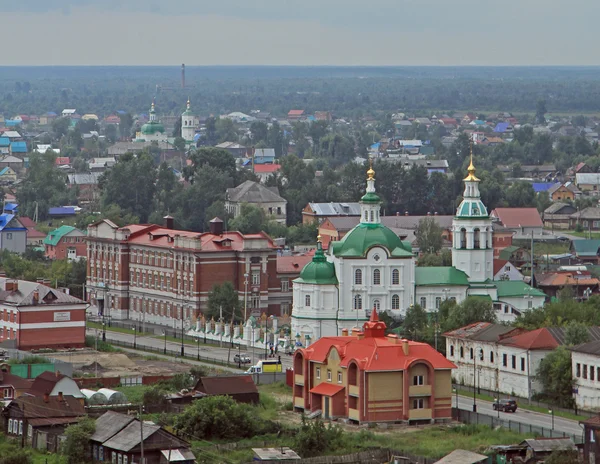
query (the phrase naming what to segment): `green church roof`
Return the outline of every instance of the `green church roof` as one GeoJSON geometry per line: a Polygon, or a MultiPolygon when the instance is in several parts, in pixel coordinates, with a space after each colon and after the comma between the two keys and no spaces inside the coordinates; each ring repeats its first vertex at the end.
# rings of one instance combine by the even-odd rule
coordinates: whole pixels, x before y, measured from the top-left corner
{"type": "Polygon", "coordinates": [[[142,134],[151,135],[159,132],[164,134],[165,130],[163,124],[157,121],[150,121],[142,126],[141,129],[142,134]]]}
{"type": "Polygon", "coordinates": [[[532,287],[522,281],[495,281],[494,283],[497,289],[498,298],[507,297],[524,297],[530,295],[534,297],[544,297],[547,295],[538,289],[532,287]]]}
{"type": "Polygon", "coordinates": [[[415,267],[415,282],[416,286],[439,286],[443,285],[456,286],[468,286],[469,284],[468,278],[466,273],[457,269],[454,267],[415,267]]]}
{"type": "Polygon", "coordinates": [[[302,270],[299,278],[294,281],[300,283],[326,285],[337,285],[338,281],[333,263],[327,261],[327,260],[322,249],[321,242],[318,242],[316,251],[312,261],[305,266],[302,270]]]}
{"type": "Polygon", "coordinates": [[[392,257],[413,257],[412,248],[409,242],[404,242],[390,229],[380,224],[371,224],[361,223],[348,232],[341,240],[332,243],[332,249],[333,255],[340,257],[364,257],[370,248],[377,246],[381,246],[387,249],[390,253],[392,257]]]}
{"type": "Polygon", "coordinates": [[[369,192],[362,196],[360,201],[364,203],[380,203],[381,201],[380,197],[375,193],[371,192],[369,192]]]}
{"type": "Polygon", "coordinates": [[[461,203],[457,211],[457,217],[462,218],[475,218],[479,219],[484,218],[489,218],[488,214],[487,209],[483,203],[479,198],[465,198],[461,203]]]}

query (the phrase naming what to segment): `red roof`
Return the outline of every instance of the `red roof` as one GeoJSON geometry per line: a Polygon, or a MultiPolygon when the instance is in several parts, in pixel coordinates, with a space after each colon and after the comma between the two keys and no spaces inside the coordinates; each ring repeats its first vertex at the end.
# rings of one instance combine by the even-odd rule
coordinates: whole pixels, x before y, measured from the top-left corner
{"type": "Polygon", "coordinates": [[[263,232],[256,234],[243,234],[237,231],[225,232],[220,235],[179,230],[165,228],[155,225],[141,225],[135,224],[124,227],[131,232],[128,242],[134,244],[138,244],[146,246],[154,246],[162,248],[174,248],[174,241],[173,240],[176,236],[199,240],[201,244],[201,249],[196,251],[200,253],[207,252],[230,251],[228,250],[240,251],[244,249],[244,240],[261,239],[267,240],[267,248],[277,249],[277,247],[269,236],[263,232]]]}
{"type": "Polygon", "coordinates": [[[301,350],[304,356],[310,360],[321,362],[326,360],[331,349],[335,348],[338,352],[341,360],[340,367],[348,367],[352,361],[356,361],[362,370],[371,371],[396,371],[405,370],[416,362],[423,361],[429,362],[436,369],[452,369],[457,367],[428,344],[394,338],[385,335],[386,324],[378,320],[377,313],[373,309],[370,320],[363,325],[363,337],[354,336],[326,337],[321,338],[307,348],[301,350]],[[408,355],[404,354],[403,344],[408,344],[408,355]]]}
{"type": "Polygon", "coordinates": [[[323,382],[318,385],[310,390],[310,394],[311,393],[327,396],[333,396],[343,390],[345,386],[333,384],[325,382],[323,382]]]}
{"type": "Polygon", "coordinates": [[[71,162],[70,161],[69,157],[57,157],[55,161],[55,164],[58,165],[67,165],[71,162]]]}
{"type": "Polygon", "coordinates": [[[288,116],[300,116],[304,114],[304,110],[290,110],[288,114],[288,116]]]}
{"type": "Polygon", "coordinates": [[[493,273],[494,277],[500,270],[502,270],[509,261],[508,260],[494,259],[493,264],[493,273]]]}
{"type": "Polygon", "coordinates": [[[560,344],[554,337],[547,328],[542,328],[535,330],[522,333],[518,335],[501,340],[498,344],[533,350],[551,350],[557,348],[560,344]]]}
{"type": "Polygon", "coordinates": [[[281,165],[277,164],[255,164],[254,167],[254,172],[257,173],[272,173],[278,171],[281,167],[281,165]]]}
{"type": "Polygon", "coordinates": [[[32,228],[28,228],[27,233],[27,237],[30,238],[44,238],[48,235],[44,233],[32,228]]]}
{"type": "Polygon", "coordinates": [[[503,226],[511,228],[520,227],[544,227],[538,211],[536,208],[495,208],[491,214],[499,219],[503,226]]]}
{"type": "Polygon", "coordinates": [[[277,272],[282,273],[299,274],[303,267],[311,261],[312,256],[308,255],[298,255],[294,256],[277,256],[277,272]]]}
{"type": "Polygon", "coordinates": [[[26,216],[22,216],[18,218],[20,219],[19,220],[24,227],[28,228],[32,228],[36,227],[37,224],[30,218],[26,216]]]}
{"type": "Polygon", "coordinates": [[[576,173],[580,171],[586,164],[585,162],[580,162],[575,168],[574,170],[576,173]]]}

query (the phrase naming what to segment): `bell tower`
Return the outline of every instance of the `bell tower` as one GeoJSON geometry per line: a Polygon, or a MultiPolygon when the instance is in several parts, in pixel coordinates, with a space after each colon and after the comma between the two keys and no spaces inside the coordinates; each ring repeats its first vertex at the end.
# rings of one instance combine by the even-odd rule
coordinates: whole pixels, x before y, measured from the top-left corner
{"type": "Polygon", "coordinates": [[[182,114],[181,119],[181,136],[188,142],[193,142],[194,140],[196,126],[195,121],[195,117],[191,110],[191,106],[189,96],[188,98],[186,107],[186,111],[182,114]]]}

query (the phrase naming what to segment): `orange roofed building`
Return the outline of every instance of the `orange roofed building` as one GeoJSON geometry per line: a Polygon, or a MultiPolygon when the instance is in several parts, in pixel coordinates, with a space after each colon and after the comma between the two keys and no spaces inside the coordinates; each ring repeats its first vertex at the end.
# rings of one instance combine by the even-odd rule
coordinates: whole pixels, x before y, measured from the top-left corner
{"type": "Polygon", "coordinates": [[[320,411],[324,418],[348,418],[358,423],[379,422],[402,422],[407,423],[445,421],[451,419],[452,397],[451,374],[456,366],[428,344],[400,339],[395,335],[385,335],[386,324],[378,319],[377,313],[374,309],[369,321],[365,322],[362,331],[354,329],[352,335],[348,335],[347,330],[342,330],[343,336],[321,338],[307,348],[297,350],[294,356],[294,410],[309,413],[320,411]]]}

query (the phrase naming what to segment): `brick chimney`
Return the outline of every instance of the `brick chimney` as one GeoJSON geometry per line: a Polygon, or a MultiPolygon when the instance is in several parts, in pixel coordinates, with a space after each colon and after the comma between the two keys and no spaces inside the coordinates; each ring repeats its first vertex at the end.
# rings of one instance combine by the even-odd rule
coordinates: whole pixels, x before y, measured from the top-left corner
{"type": "Polygon", "coordinates": [[[407,216],[409,216],[409,212],[407,211],[405,211],[404,215],[407,216]]]}
{"type": "Polygon", "coordinates": [[[388,334],[387,337],[388,341],[392,343],[397,344],[401,341],[400,340],[396,334],[388,334]]]}
{"type": "Polygon", "coordinates": [[[405,356],[408,356],[409,354],[409,343],[407,339],[403,339],[401,340],[403,352],[405,356]]]}
{"type": "Polygon", "coordinates": [[[48,393],[44,393],[43,398],[44,402],[47,403],[49,402],[49,395],[48,393]]]}
{"type": "Polygon", "coordinates": [[[64,399],[63,392],[58,392],[58,398],[60,402],[64,402],[64,399]]]}
{"type": "Polygon", "coordinates": [[[342,336],[346,337],[347,336],[349,335],[348,329],[347,328],[343,328],[345,329],[342,329],[342,336]]]}
{"type": "Polygon", "coordinates": [[[163,218],[164,222],[164,227],[168,229],[173,230],[174,228],[174,219],[172,216],[168,215],[163,218]]]}
{"type": "Polygon", "coordinates": [[[39,302],[39,291],[37,290],[36,289],[33,293],[33,305],[37,305],[39,302]]]}

